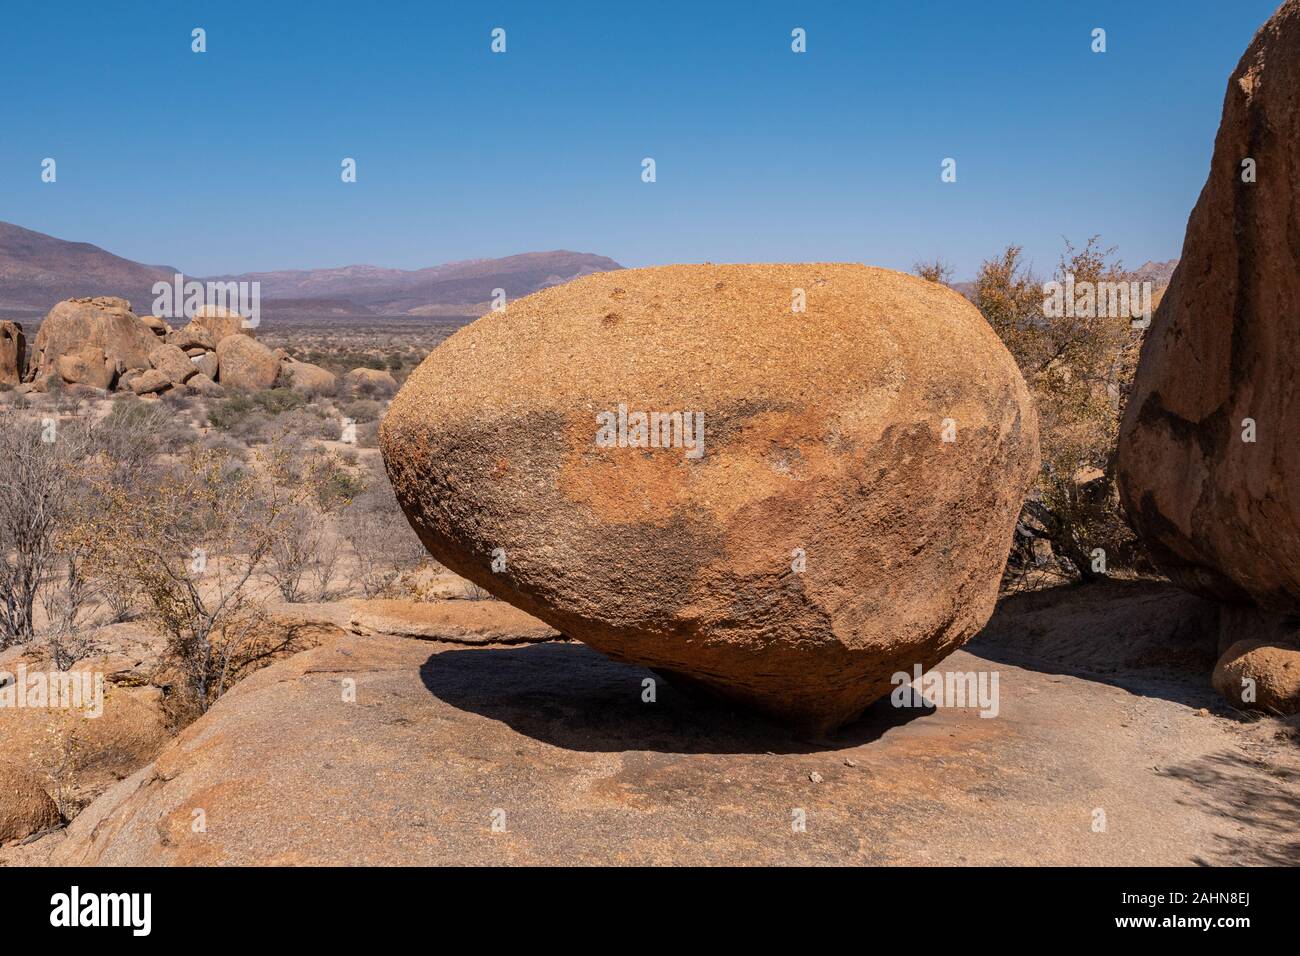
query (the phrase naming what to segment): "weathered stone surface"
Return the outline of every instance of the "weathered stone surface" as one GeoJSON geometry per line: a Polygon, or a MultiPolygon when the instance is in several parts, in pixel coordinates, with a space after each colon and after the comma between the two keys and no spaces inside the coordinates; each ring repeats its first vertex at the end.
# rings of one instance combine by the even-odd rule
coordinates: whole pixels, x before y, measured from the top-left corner
{"type": "Polygon", "coordinates": [[[844,264],[669,266],[589,276],[524,298],[467,326],[433,351],[394,399],[381,427],[381,448],[399,500],[424,544],[442,564],[563,632],[618,659],[649,665],[678,679],[803,725],[823,729],[843,723],[890,689],[893,673],[936,663],[980,629],[991,612],[1022,497],[1037,469],[1037,423],[1030,397],[1011,356],[970,302],[945,287],[886,270],[844,264]],[[596,432],[623,404],[628,411],[679,412],[705,424],[701,455],[685,447],[599,447],[596,432]],[[806,292],[808,311],[791,313],[796,289],[806,292]]]}
{"type": "Polygon", "coordinates": [[[214,349],[216,343],[211,329],[195,320],[182,328],[168,333],[165,340],[169,343],[176,346],[182,350],[188,350],[192,348],[214,349]]]}
{"type": "Polygon", "coordinates": [[[153,368],[163,373],[173,385],[183,384],[186,380],[197,373],[197,368],[190,359],[180,348],[173,344],[163,344],[150,353],[150,361],[153,368]]]}
{"type": "Polygon", "coordinates": [[[130,387],[135,394],[142,396],[162,392],[172,387],[172,381],[166,373],[157,369],[150,368],[141,372],[131,380],[130,387]]]}
{"type": "Polygon", "coordinates": [[[223,387],[256,390],[267,389],[274,385],[279,373],[280,361],[272,351],[249,336],[237,334],[229,334],[219,340],[216,350],[219,365],[218,380],[223,387]]]}
{"type": "Polygon", "coordinates": [[[0,320],[0,384],[17,385],[23,380],[26,369],[26,341],[21,324],[7,320],[0,320]]]}
{"type": "Polygon", "coordinates": [[[1213,686],[1229,703],[1247,710],[1257,710],[1276,715],[1291,715],[1300,712],[1300,645],[1266,640],[1244,640],[1230,646],[1214,668],[1213,686]]]}
{"type": "Polygon", "coordinates": [[[55,372],[59,357],[95,346],[102,348],[114,372],[149,367],[149,354],[158,344],[157,337],[149,327],[130,311],[130,303],[118,297],[71,298],[57,304],[44,319],[34,341],[28,377],[41,378],[55,372]]]}
{"type": "Polygon", "coordinates": [[[164,339],[172,330],[169,324],[163,318],[150,314],[140,316],[140,320],[158,336],[164,339]]]}
{"type": "Polygon", "coordinates": [[[369,392],[377,394],[391,394],[397,391],[398,385],[397,381],[389,371],[366,368],[356,368],[347,373],[344,377],[345,383],[350,389],[361,392],[369,392]]]}
{"type": "MultiPolygon", "coordinates": [[[[942,664],[943,671],[999,673],[1001,706],[996,719],[983,719],[975,707],[897,710],[881,700],[860,723],[820,743],[660,684],[653,705],[641,699],[648,670],[615,662],[577,643],[468,647],[384,637],[348,637],[282,661],[238,684],[148,767],[117,785],[76,818],[67,831],[26,848],[57,864],[146,865],[724,864],[1227,865],[1296,865],[1300,857],[1293,833],[1300,755],[1282,722],[1268,718],[1247,724],[1221,717],[1202,659],[1177,669],[1162,631],[1196,601],[1165,584],[1107,582],[1023,595],[1002,602],[986,631],[942,664]],[[1124,839],[1099,838],[1087,824],[1095,804],[1124,826],[1124,839]],[[806,811],[807,833],[792,833],[792,807],[806,811]],[[355,680],[356,703],[341,702],[345,679],[355,680]],[[205,810],[206,830],[192,828],[196,807],[205,810]]],[[[1213,654],[1212,634],[1194,642],[1213,654]]]]}
{"type": "Polygon", "coordinates": [[[282,362],[284,374],[291,388],[308,395],[331,395],[337,390],[337,379],[334,374],[314,364],[290,360],[282,362]]]}
{"type": "Polygon", "coordinates": [[[57,825],[60,821],[60,815],[56,805],[34,775],[15,764],[0,764],[0,844],[23,839],[33,834],[57,825]]]}
{"type": "Polygon", "coordinates": [[[356,633],[394,635],[455,643],[492,644],[528,643],[561,639],[561,635],[543,622],[504,602],[487,600],[474,601],[463,600],[416,601],[396,599],[373,599],[355,603],[349,626],[356,633]]]}
{"type": "Polygon", "coordinates": [[[1230,78],[1208,179],[1189,220],[1181,259],[1147,334],[1120,435],[1118,480],[1125,506],[1158,566],[1180,585],[1207,596],[1283,612],[1300,612],[1300,401],[1295,381],[1300,355],[1300,185],[1291,170],[1300,147],[1300,1],[1288,0],[1258,33],[1230,78]],[[1255,163],[1255,182],[1243,181],[1243,160],[1255,163]]]}
{"type": "Polygon", "coordinates": [[[82,348],[61,354],[56,358],[55,369],[58,375],[68,384],[80,384],[102,389],[109,389],[115,378],[115,366],[103,348],[97,345],[88,345],[82,348]]]}
{"type": "Polygon", "coordinates": [[[188,379],[185,385],[187,392],[207,397],[220,397],[225,394],[225,390],[207,375],[199,372],[188,379]]]}
{"type": "Polygon", "coordinates": [[[190,324],[206,328],[211,335],[214,348],[226,337],[233,335],[253,336],[253,329],[246,324],[246,320],[240,315],[218,307],[203,307],[194,316],[190,324]]]}
{"type": "Polygon", "coordinates": [[[206,376],[214,381],[217,377],[219,365],[217,357],[214,352],[207,352],[200,356],[190,358],[198,372],[206,376]]]}

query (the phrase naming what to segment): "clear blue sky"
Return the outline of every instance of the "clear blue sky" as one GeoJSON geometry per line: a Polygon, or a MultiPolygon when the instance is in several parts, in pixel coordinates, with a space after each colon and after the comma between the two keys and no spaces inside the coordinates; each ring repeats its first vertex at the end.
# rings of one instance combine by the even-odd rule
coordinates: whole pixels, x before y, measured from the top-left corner
{"type": "Polygon", "coordinates": [[[919,257],[943,256],[963,279],[1000,246],[1018,241],[1043,270],[1054,264],[1063,235],[1079,241],[1097,232],[1131,265],[1178,255],[1188,214],[1204,181],[1228,75],[1275,0],[796,2],[391,3],[98,2],[7,3],[0,26],[0,219],[194,274],[366,264],[414,268],[452,260],[557,248],[602,253],[634,266],[686,261],[855,261],[906,269],[919,257]],[[357,159],[358,183],[340,182],[341,158],[357,159]],[[942,158],[958,159],[956,184],[939,182],[942,158]],[[489,32],[507,29],[507,54],[491,54],[489,32]],[[807,29],[808,53],[791,53],[790,30],[807,29]],[[192,54],[190,30],[205,27],[209,52],[192,54]],[[58,183],[40,183],[40,162],[57,159],[58,183]],[[1107,53],[1090,52],[1092,28],[1107,29],[1107,53]],[[658,182],[641,183],[641,159],[656,159],[658,182]]]}

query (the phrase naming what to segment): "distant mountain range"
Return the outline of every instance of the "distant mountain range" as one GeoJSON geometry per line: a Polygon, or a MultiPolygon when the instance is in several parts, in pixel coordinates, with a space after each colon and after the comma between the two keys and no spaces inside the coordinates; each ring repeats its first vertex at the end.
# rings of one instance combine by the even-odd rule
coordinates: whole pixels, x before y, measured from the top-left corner
{"type": "MultiPolygon", "coordinates": [[[[319,311],[322,316],[373,315],[474,316],[488,309],[497,288],[511,299],[591,273],[623,268],[605,256],[559,250],[451,263],[417,270],[404,270],[365,265],[204,277],[185,274],[187,280],[260,281],[263,311],[273,314],[278,309],[295,312],[319,311]]],[[[131,301],[137,312],[147,311],[153,302],[152,285],[158,281],[171,282],[179,268],[143,264],[119,257],[91,244],[67,241],[0,221],[0,310],[44,313],[63,298],[91,295],[119,295],[131,301]]]]}

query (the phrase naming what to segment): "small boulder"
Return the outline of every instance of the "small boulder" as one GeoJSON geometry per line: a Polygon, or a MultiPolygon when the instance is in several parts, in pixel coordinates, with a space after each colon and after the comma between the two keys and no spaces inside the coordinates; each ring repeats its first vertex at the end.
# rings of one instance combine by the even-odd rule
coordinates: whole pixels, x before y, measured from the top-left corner
{"type": "Polygon", "coordinates": [[[206,374],[199,372],[188,379],[185,384],[186,388],[189,393],[207,397],[221,397],[224,393],[224,389],[206,374]]]}
{"type": "Polygon", "coordinates": [[[166,338],[167,342],[183,350],[194,348],[200,348],[208,350],[214,349],[216,344],[212,330],[205,326],[200,324],[195,320],[182,328],[169,333],[166,338]]]}
{"type": "Polygon", "coordinates": [[[345,383],[351,390],[365,393],[384,394],[392,394],[397,391],[398,384],[395,378],[387,371],[368,368],[355,368],[344,376],[345,383]]]}
{"type": "Polygon", "coordinates": [[[224,387],[254,390],[268,389],[274,386],[280,370],[280,360],[270,349],[246,335],[230,334],[219,340],[216,350],[218,362],[218,380],[224,387]]]}
{"type": "Polygon", "coordinates": [[[192,356],[191,360],[198,372],[215,381],[217,377],[219,364],[215,352],[208,352],[198,356],[192,356]]]}
{"type": "Polygon", "coordinates": [[[163,344],[150,353],[150,361],[153,368],[163,373],[174,386],[182,384],[198,371],[194,364],[190,359],[180,348],[173,344],[163,344]]]}
{"type": "Polygon", "coordinates": [[[1267,640],[1244,640],[1232,645],[1222,656],[1215,667],[1212,678],[1215,689],[1233,706],[1284,716],[1300,713],[1300,645],[1267,640]]]}
{"type": "Polygon", "coordinates": [[[156,335],[161,338],[165,338],[172,330],[166,321],[160,317],[151,315],[140,316],[140,320],[156,335]]]}
{"type": "Polygon", "coordinates": [[[164,391],[172,387],[173,382],[169,376],[163,371],[151,368],[140,372],[131,382],[131,390],[137,395],[146,396],[164,391]]]}
{"type": "Polygon", "coordinates": [[[13,842],[58,825],[61,819],[57,806],[33,774],[13,764],[0,764],[0,844],[13,842]]]}
{"type": "Polygon", "coordinates": [[[135,381],[143,374],[145,370],[137,369],[132,369],[124,372],[119,376],[116,385],[116,390],[120,392],[134,391],[132,387],[135,381]]]}
{"type": "Polygon", "coordinates": [[[337,380],[334,374],[314,364],[290,360],[283,361],[282,370],[290,388],[310,396],[334,394],[337,389],[337,380]]]}

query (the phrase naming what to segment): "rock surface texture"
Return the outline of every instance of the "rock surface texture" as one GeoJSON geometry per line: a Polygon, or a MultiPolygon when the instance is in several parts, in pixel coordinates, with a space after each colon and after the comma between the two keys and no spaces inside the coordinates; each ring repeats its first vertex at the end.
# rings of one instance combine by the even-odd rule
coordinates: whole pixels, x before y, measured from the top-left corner
{"type": "Polygon", "coordinates": [[[26,368],[26,341],[21,324],[6,320],[0,320],[0,384],[11,385],[18,385],[23,379],[26,368]]]}
{"type": "Polygon", "coordinates": [[[215,348],[218,361],[218,380],[224,387],[254,390],[266,389],[273,386],[279,374],[280,360],[273,351],[250,337],[238,334],[229,334],[220,340],[215,348]]]}
{"type": "Polygon", "coordinates": [[[1300,712],[1300,645],[1257,639],[1241,641],[1229,647],[1218,661],[1213,673],[1213,686],[1228,702],[1248,710],[1258,710],[1277,715],[1289,715],[1300,712]]]}
{"type": "Polygon", "coordinates": [[[1157,564],[1179,584],[1195,592],[1229,602],[1251,602],[1269,611],[1300,612],[1300,391],[1295,374],[1300,362],[1300,184],[1292,169],[1300,143],[1300,1],[1288,0],[1258,33],[1230,78],[1208,179],[1189,220],[1181,259],[1147,335],[1119,439],[1119,483],[1125,506],[1157,564]],[[1244,181],[1246,160],[1253,164],[1254,181],[1244,181]]]}
{"type": "Polygon", "coordinates": [[[22,839],[55,826],[60,822],[60,815],[56,805],[33,775],[19,766],[6,764],[0,767],[0,844],[22,839]]]}
{"type": "Polygon", "coordinates": [[[1001,673],[999,718],[983,720],[975,708],[895,709],[885,701],[823,745],[662,684],[653,706],[639,696],[650,671],[615,662],[575,642],[469,647],[398,638],[348,636],[279,662],[239,683],[147,766],[111,788],[61,832],[43,837],[11,864],[627,865],[1296,865],[1300,856],[1293,820],[1300,791],[1300,749],[1281,720],[1240,722],[1217,703],[1204,675],[1215,649],[1195,598],[1165,584],[1107,582],[1017,596],[1003,601],[984,632],[944,663],[945,670],[1001,673]],[[1113,831],[1099,836],[1088,824],[1092,807],[1104,805],[1113,831]],[[792,832],[792,807],[806,812],[807,832],[792,832]],[[355,703],[341,698],[347,680],[355,681],[355,703]],[[206,829],[192,827],[197,809],[204,810],[206,829]]]}
{"type": "Polygon", "coordinates": [[[399,500],[426,547],[442,564],[563,632],[619,660],[651,666],[672,679],[818,731],[842,724],[890,689],[894,672],[932,666],[981,629],[992,609],[1021,501],[1038,465],[1036,415],[1016,364],[972,304],[945,287],[886,270],[847,264],[666,266],[590,276],[521,299],[463,329],[432,352],[395,398],[381,428],[381,448],[399,500]],[[637,429],[638,413],[666,413],[651,438],[637,429]]]}
{"type": "Polygon", "coordinates": [[[58,372],[58,361],[63,356],[83,353],[87,348],[98,347],[102,349],[114,373],[133,368],[150,368],[149,355],[157,346],[157,338],[154,332],[131,311],[130,303],[123,299],[114,297],[71,298],[59,303],[45,316],[33,343],[29,378],[41,378],[58,372]]]}

